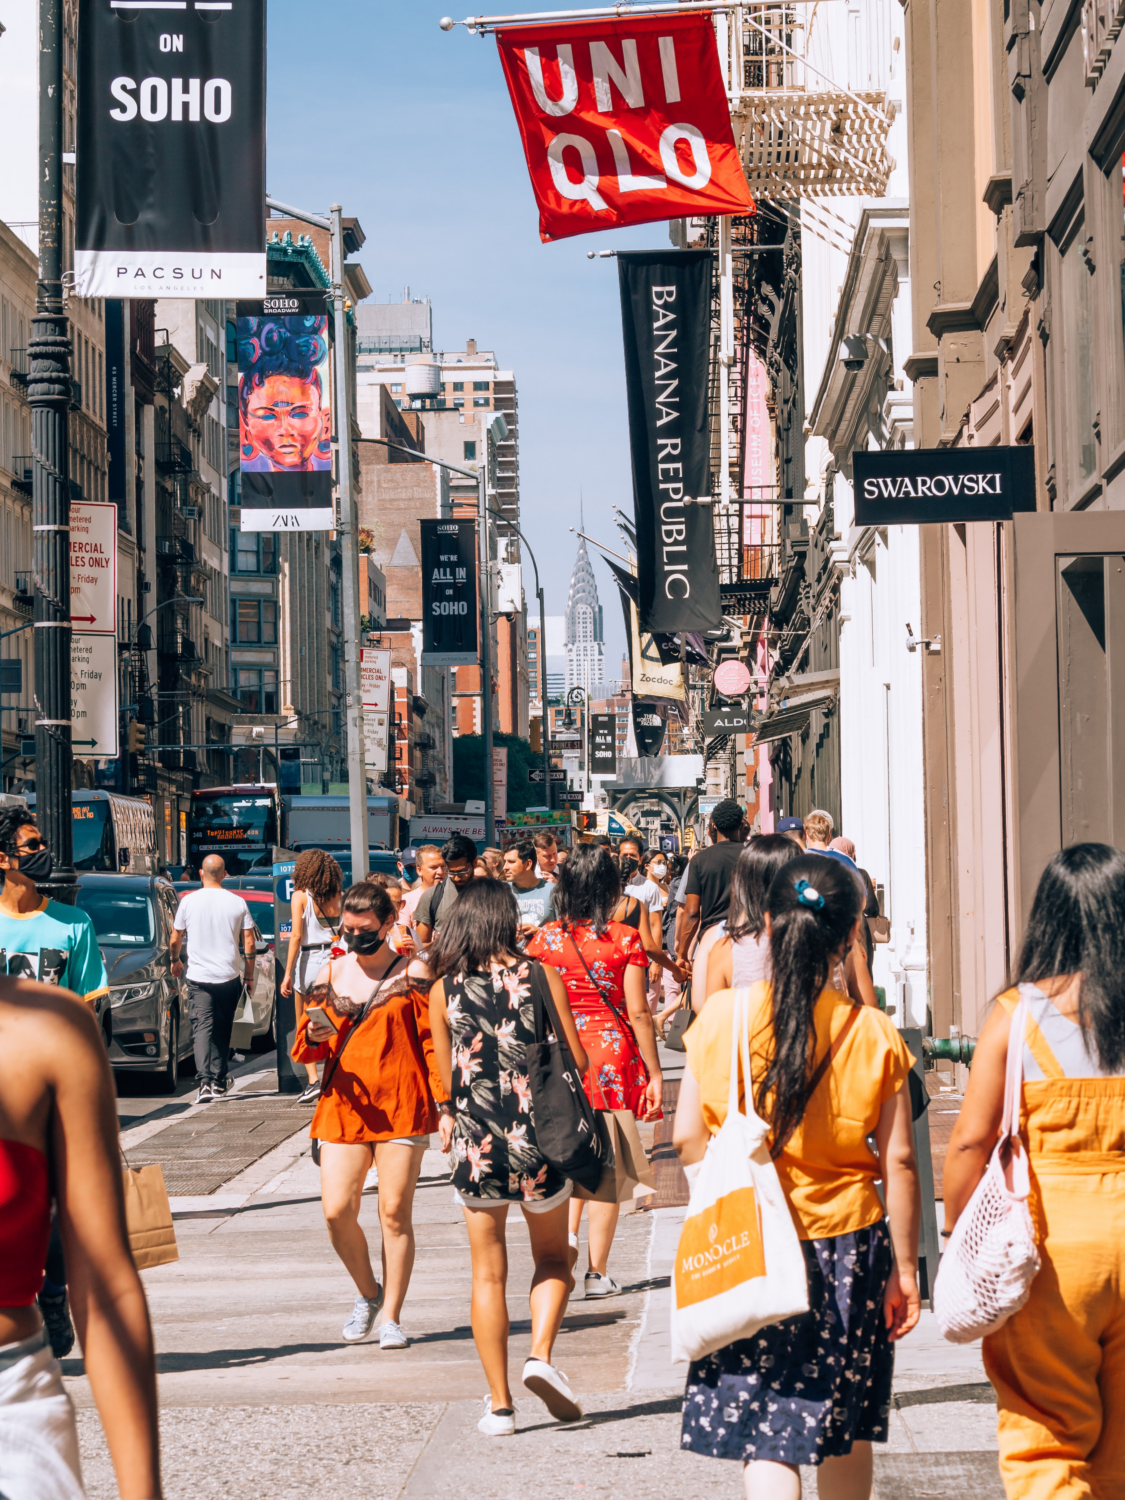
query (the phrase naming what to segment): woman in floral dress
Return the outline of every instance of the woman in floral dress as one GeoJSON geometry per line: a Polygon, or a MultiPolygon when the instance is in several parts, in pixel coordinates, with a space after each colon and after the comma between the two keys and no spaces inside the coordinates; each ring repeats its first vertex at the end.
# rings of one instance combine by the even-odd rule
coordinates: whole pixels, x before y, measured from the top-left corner
{"type": "MultiPolygon", "coordinates": [[[[528,945],[528,953],[560,972],[582,1043],[591,1063],[584,1084],[594,1108],[625,1110],[646,1121],[660,1117],[662,1080],[653,1022],[646,995],[648,958],[636,928],[610,920],[621,898],[620,875],[604,846],[579,845],[560,871],[554,901],[559,920],[542,926],[528,945]]],[[[589,1298],[615,1295],[621,1288],[607,1273],[607,1263],[619,1216],[619,1204],[591,1203],[585,1296],[589,1298]]],[[[583,1201],[573,1199],[570,1208],[570,1265],[577,1264],[583,1201]]]]}
{"type": "Polygon", "coordinates": [[[548,969],[519,955],[517,929],[520,913],[507,883],[482,878],[465,886],[429,955],[438,978],[430,993],[430,1016],[437,1066],[450,1101],[439,1122],[443,1150],[451,1153],[455,1201],[463,1208],[469,1235],[473,1281],[471,1318],[474,1340],[491,1389],[478,1429],[490,1436],[514,1435],[515,1423],[508,1374],[507,1258],[505,1236],[508,1205],[519,1203],[528,1226],[535,1269],[530,1296],[532,1328],[531,1353],[523,1368],[523,1383],[563,1422],[583,1415],[564,1375],[551,1362],[552,1350],[573,1284],[566,1246],[567,1210],[573,1184],[541,1156],[535,1133],[525,1048],[536,1041],[535,1000],[550,1001],[579,1073],[588,1066],[561,981],[548,969]]]}

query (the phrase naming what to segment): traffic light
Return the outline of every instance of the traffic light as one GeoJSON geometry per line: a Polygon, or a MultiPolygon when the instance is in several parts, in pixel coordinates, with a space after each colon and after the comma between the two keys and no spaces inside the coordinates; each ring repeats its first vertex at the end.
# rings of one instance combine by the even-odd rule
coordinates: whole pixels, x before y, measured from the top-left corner
{"type": "Polygon", "coordinates": [[[128,723],[127,734],[127,749],[129,754],[144,754],[146,739],[146,727],[134,719],[128,723]]]}

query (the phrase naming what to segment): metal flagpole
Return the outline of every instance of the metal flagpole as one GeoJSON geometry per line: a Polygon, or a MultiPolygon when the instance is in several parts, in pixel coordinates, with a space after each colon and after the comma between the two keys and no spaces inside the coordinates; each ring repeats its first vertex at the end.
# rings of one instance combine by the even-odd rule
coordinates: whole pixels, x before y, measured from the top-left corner
{"type": "Polygon", "coordinates": [[[37,823],[54,856],[53,876],[42,888],[56,899],[72,904],[78,891],[73,863],[71,703],[70,535],[68,414],[71,396],[68,320],[63,301],[61,168],[63,76],[63,0],[39,0],[39,272],[36,307],[29,344],[30,370],[28,393],[32,413],[34,580],[34,645],[37,823]]]}

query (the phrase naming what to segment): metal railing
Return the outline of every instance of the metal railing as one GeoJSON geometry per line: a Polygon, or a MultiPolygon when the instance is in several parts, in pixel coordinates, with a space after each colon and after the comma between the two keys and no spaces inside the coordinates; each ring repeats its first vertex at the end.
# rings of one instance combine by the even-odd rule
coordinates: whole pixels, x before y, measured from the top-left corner
{"type": "Polygon", "coordinates": [[[30,362],[27,348],[12,348],[9,352],[11,369],[10,378],[10,384],[26,390],[29,381],[30,369],[30,362]]]}
{"type": "Polygon", "coordinates": [[[11,468],[15,477],[13,483],[15,488],[29,496],[32,492],[34,460],[32,455],[21,455],[12,457],[11,468]]]}

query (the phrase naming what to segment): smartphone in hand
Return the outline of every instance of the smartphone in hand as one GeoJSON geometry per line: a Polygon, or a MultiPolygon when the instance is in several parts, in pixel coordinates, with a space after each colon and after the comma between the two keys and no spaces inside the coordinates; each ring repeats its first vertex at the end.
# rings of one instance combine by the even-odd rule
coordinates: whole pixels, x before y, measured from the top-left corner
{"type": "Polygon", "coordinates": [[[337,1024],[322,1006],[316,1005],[307,1005],[305,1013],[308,1017],[322,1027],[328,1027],[334,1032],[338,1032],[339,1028],[337,1024]]]}

